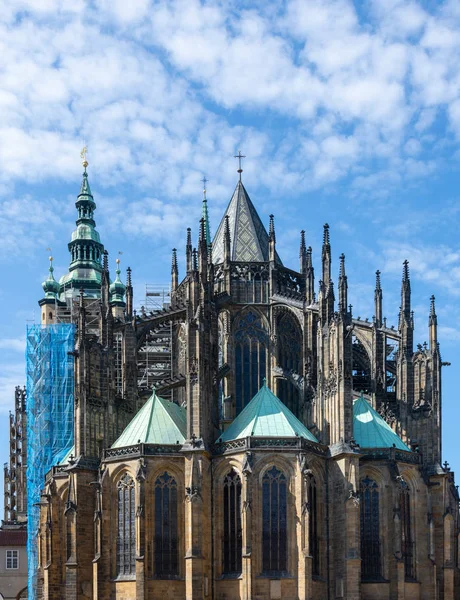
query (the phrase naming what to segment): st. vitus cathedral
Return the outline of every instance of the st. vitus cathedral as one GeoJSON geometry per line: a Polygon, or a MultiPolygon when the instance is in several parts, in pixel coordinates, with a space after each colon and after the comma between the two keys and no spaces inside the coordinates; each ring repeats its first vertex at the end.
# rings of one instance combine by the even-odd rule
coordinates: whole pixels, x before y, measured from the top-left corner
{"type": "Polygon", "coordinates": [[[40,301],[43,329],[57,322],[75,322],[74,371],[74,447],[47,473],[40,504],[38,595],[42,599],[95,600],[213,599],[218,600],[426,599],[451,600],[459,597],[459,496],[450,469],[441,459],[441,360],[434,297],[427,303],[428,343],[415,347],[409,264],[402,265],[401,305],[397,327],[388,325],[384,316],[380,272],[376,272],[374,317],[355,318],[348,303],[345,256],[339,256],[337,285],[332,280],[333,263],[329,226],[324,225],[320,279],[315,282],[311,248],[306,246],[304,231],[300,232],[300,263],[297,271],[286,267],[277,251],[274,218],[270,215],[268,233],[240,178],[215,235],[211,240],[205,195],[195,249],[191,229],[184,233],[186,273],[179,277],[176,249],[172,254],[170,297],[161,310],[134,310],[130,268],[123,284],[118,263],[115,280],[110,280],[107,254],[94,225],[95,202],[90,189],[85,160],[82,186],[76,202],[78,221],[69,246],[71,261],[68,273],[56,282],[52,266],[40,301]],[[171,361],[164,377],[155,366],[171,361]]]}

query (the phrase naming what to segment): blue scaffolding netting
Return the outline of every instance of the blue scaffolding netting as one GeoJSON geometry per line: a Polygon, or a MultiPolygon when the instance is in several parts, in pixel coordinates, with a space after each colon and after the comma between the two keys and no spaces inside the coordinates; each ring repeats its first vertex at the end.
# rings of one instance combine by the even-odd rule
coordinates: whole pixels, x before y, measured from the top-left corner
{"type": "Polygon", "coordinates": [[[74,324],[57,324],[45,326],[35,325],[27,327],[26,370],[27,374],[27,451],[28,537],[27,541],[28,563],[28,600],[35,600],[37,596],[38,546],[37,534],[39,526],[40,509],[39,505],[41,491],[44,486],[45,475],[51,467],[61,460],[73,445],[74,425],[74,361],[72,353],[74,349],[75,328],[74,324]]]}

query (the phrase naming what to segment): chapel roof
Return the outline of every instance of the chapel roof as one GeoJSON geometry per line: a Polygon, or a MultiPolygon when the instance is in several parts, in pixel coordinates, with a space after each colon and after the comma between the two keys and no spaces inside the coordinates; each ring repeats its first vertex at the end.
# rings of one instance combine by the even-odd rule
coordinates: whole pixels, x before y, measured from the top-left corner
{"type": "MultiPolygon", "coordinates": [[[[224,237],[226,216],[229,216],[230,240],[230,257],[231,261],[250,262],[267,262],[269,258],[269,236],[241,180],[239,180],[229,204],[220,223],[213,240],[212,259],[214,264],[222,263],[224,259],[224,237]]],[[[277,253],[276,261],[279,265],[283,265],[277,253]]]]}
{"type": "Polygon", "coordinates": [[[235,419],[224,433],[220,436],[218,441],[227,441],[245,438],[249,436],[258,437],[302,437],[314,442],[319,442],[315,437],[280,400],[273,393],[265,383],[260,390],[235,419]]]}
{"type": "Polygon", "coordinates": [[[356,399],[353,406],[353,423],[354,439],[361,448],[388,448],[395,447],[401,450],[410,451],[409,447],[400,438],[366,400],[362,394],[361,397],[356,399]]]}
{"type": "Polygon", "coordinates": [[[124,447],[141,443],[148,444],[184,444],[186,435],[186,413],[185,409],[174,403],[157,396],[155,390],[145,404],[127,426],[121,435],[113,444],[112,448],[124,447]]]}

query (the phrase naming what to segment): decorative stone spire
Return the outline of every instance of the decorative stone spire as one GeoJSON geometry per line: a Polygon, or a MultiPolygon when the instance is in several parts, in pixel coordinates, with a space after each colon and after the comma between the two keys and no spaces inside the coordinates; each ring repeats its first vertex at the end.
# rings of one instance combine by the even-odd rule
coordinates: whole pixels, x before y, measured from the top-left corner
{"type": "Polygon", "coordinates": [[[376,280],[374,296],[375,310],[375,322],[377,327],[381,327],[383,320],[382,312],[382,295],[383,297],[381,286],[381,281],[380,277],[381,273],[378,269],[376,272],[376,280]]]}
{"type": "Polygon", "coordinates": [[[131,269],[129,266],[127,269],[126,298],[126,313],[128,318],[131,318],[133,314],[133,291],[131,273],[131,269]]]}
{"type": "Polygon", "coordinates": [[[300,266],[300,272],[303,274],[307,273],[306,272],[306,261],[307,253],[305,239],[305,232],[303,229],[300,233],[300,248],[299,252],[300,266]]]}
{"type": "Polygon", "coordinates": [[[204,176],[202,180],[203,184],[203,193],[202,214],[202,218],[204,219],[205,237],[208,247],[211,243],[211,239],[209,219],[208,209],[207,205],[206,188],[206,184],[207,180],[204,176]]]}
{"type": "Polygon", "coordinates": [[[45,292],[45,299],[50,299],[55,300],[59,291],[59,284],[54,278],[53,271],[54,273],[53,262],[53,258],[51,255],[49,258],[50,265],[49,266],[49,273],[48,277],[42,284],[43,289],[45,292]]]}
{"type": "Polygon", "coordinates": [[[171,290],[173,293],[177,289],[178,283],[178,272],[177,253],[177,249],[173,247],[172,254],[171,277],[171,290]]]}
{"type": "Polygon", "coordinates": [[[406,259],[403,263],[403,269],[401,291],[401,313],[408,319],[410,318],[411,308],[411,287],[410,282],[409,263],[406,259]]]}
{"type": "Polygon", "coordinates": [[[186,263],[187,273],[188,273],[192,270],[193,266],[193,252],[192,247],[191,232],[191,228],[187,228],[186,254],[186,263]]]}
{"type": "Polygon", "coordinates": [[[274,222],[274,216],[272,213],[269,217],[270,221],[269,222],[269,260],[273,262],[276,260],[276,238],[274,222]]]}
{"type": "Polygon", "coordinates": [[[437,316],[435,308],[435,297],[433,294],[430,299],[430,303],[429,326],[429,333],[430,349],[433,353],[437,349],[438,345],[437,330],[437,316]]]}
{"type": "Polygon", "coordinates": [[[306,299],[307,305],[313,304],[315,295],[314,288],[314,270],[312,262],[312,249],[310,245],[306,252],[306,299]]]}
{"type": "Polygon", "coordinates": [[[331,250],[329,234],[329,225],[326,223],[324,226],[323,238],[322,255],[322,280],[325,287],[326,287],[331,279],[331,250]]]}
{"type": "Polygon", "coordinates": [[[348,290],[347,278],[345,270],[345,255],[342,253],[340,257],[339,283],[339,310],[342,314],[347,312],[348,300],[347,294],[348,290]]]}

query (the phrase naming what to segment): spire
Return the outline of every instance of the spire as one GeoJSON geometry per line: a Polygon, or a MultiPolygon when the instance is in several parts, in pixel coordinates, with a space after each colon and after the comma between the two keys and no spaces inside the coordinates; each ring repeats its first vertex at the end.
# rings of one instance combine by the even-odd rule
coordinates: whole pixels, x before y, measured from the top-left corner
{"type": "Polygon", "coordinates": [[[133,290],[131,276],[131,269],[129,266],[127,269],[126,298],[126,313],[128,318],[131,318],[133,313],[133,290]]]}
{"type": "Polygon", "coordinates": [[[241,150],[239,150],[238,153],[238,155],[235,155],[234,158],[238,158],[239,163],[239,167],[237,171],[239,174],[239,181],[241,182],[242,177],[241,176],[241,175],[243,171],[242,167],[242,163],[241,159],[246,157],[246,156],[241,154],[241,150]]]}
{"type": "Polygon", "coordinates": [[[375,312],[375,322],[377,327],[381,327],[383,321],[382,313],[383,315],[382,304],[382,294],[380,274],[381,274],[378,269],[376,272],[376,280],[374,296],[375,312]]]}
{"type": "Polygon", "coordinates": [[[326,223],[324,226],[323,238],[322,255],[322,281],[326,287],[331,279],[331,251],[329,235],[329,225],[326,223]]]}
{"type": "Polygon", "coordinates": [[[413,313],[411,310],[411,290],[409,268],[409,264],[406,259],[403,264],[403,269],[401,291],[401,308],[399,318],[399,328],[402,333],[401,344],[402,342],[403,352],[407,358],[411,359],[413,352],[413,313]]]}
{"type": "Polygon", "coordinates": [[[314,302],[314,270],[312,262],[312,249],[310,245],[306,251],[306,300],[308,306],[314,302]]]}
{"type": "Polygon", "coordinates": [[[269,217],[270,221],[269,222],[269,260],[275,263],[276,251],[276,238],[274,222],[274,216],[272,213],[269,217]]]}
{"type": "Polygon", "coordinates": [[[197,271],[198,269],[198,254],[196,248],[194,248],[192,252],[193,259],[192,262],[192,267],[194,271],[197,271]]]}
{"type": "Polygon", "coordinates": [[[206,190],[206,182],[208,181],[204,175],[202,180],[203,184],[203,192],[202,215],[203,220],[204,218],[205,230],[205,237],[208,247],[211,243],[211,239],[209,219],[207,203],[206,190]]]}
{"type": "Polygon", "coordinates": [[[175,292],[177,288],[178,284],[178,272],[177,253],[177,249],[173,247],[172,252],[171,275],[171,292],[175,292]]]}
{"type": "Polygon", "coordinates": [[[401,291],[401,311],[406,317],[408,319],[410,318],[411,306],[411,287],[410,282],[409,263],[406,259],[403,263],[403,269],[401,291]]]}
{"type": "Polygon", "coordinates": [[[191,232],[191,228],[187,228],[186,254],[186,263],[187,273],[188,273],[192,270],[193,266],[193,261],[192,256],[193,252],[192,249],[191,232]]]}
{"type": "MultiPolygon", "coordinates": [[[[126,290],[126,286],[122,282],[120,278],[120,260],[118,257],[116,260],[116,277],[114,281],[110,286],[110,301],[112,305],[124,307],[125,305],[124,297],[126,290]]],[[[104,253],[104,260],[106,255],[104,253]]]]}
{"type": "Polygon", "coordinates": [[[345,255],[342,253],[340,256],[339,284],[339,310],[342,314],[347,312],[348,300],[347,294],[348,290],[347,278],[345,270],[345,255]]]}
{"type": "Polygon", "coordinates": [[[81,287],[92,297],[100,296],[101,277],[102,273],[101,259],[104,249],[99,234],[95,228],[94,213],[96,206],[88,180],[88,171],[87,150],[85,146],[81,153],[82,162],[84,169],[81,186],[76,202],[77,213],[76,228],[73,232],[68,247],[71,259],[68,273],[59,280],[61,294],[73,289],[76,294],[81,287]]]}
{"type": "Polygon", "coordinates": [[[51,255],[49,258],[49,273],[48,277],[42,284],[43,289],[45,292],[45,298],[55,300],[59,291],[59,284],[54,278],[53,271],[54,273],[53,262],[53,258],[51,255]]]}
{"type": "Polygon", "coordinates": [[[435,308],[435,297],[433,294],[430,299],[430,303],[429,326],[429,333],[430,349],[433,353],[437,349],[438,345],[437,330],[437,316],[435,308]]]}
{"type": "Polygon", "coordinates": [[[299,252],[300,266],[300,272],[303,274],[307,273],[306,272],[306,259],[307,253],[305,239],[305,232],[303,229],[300,233],[300,248],[299,252]]]}

